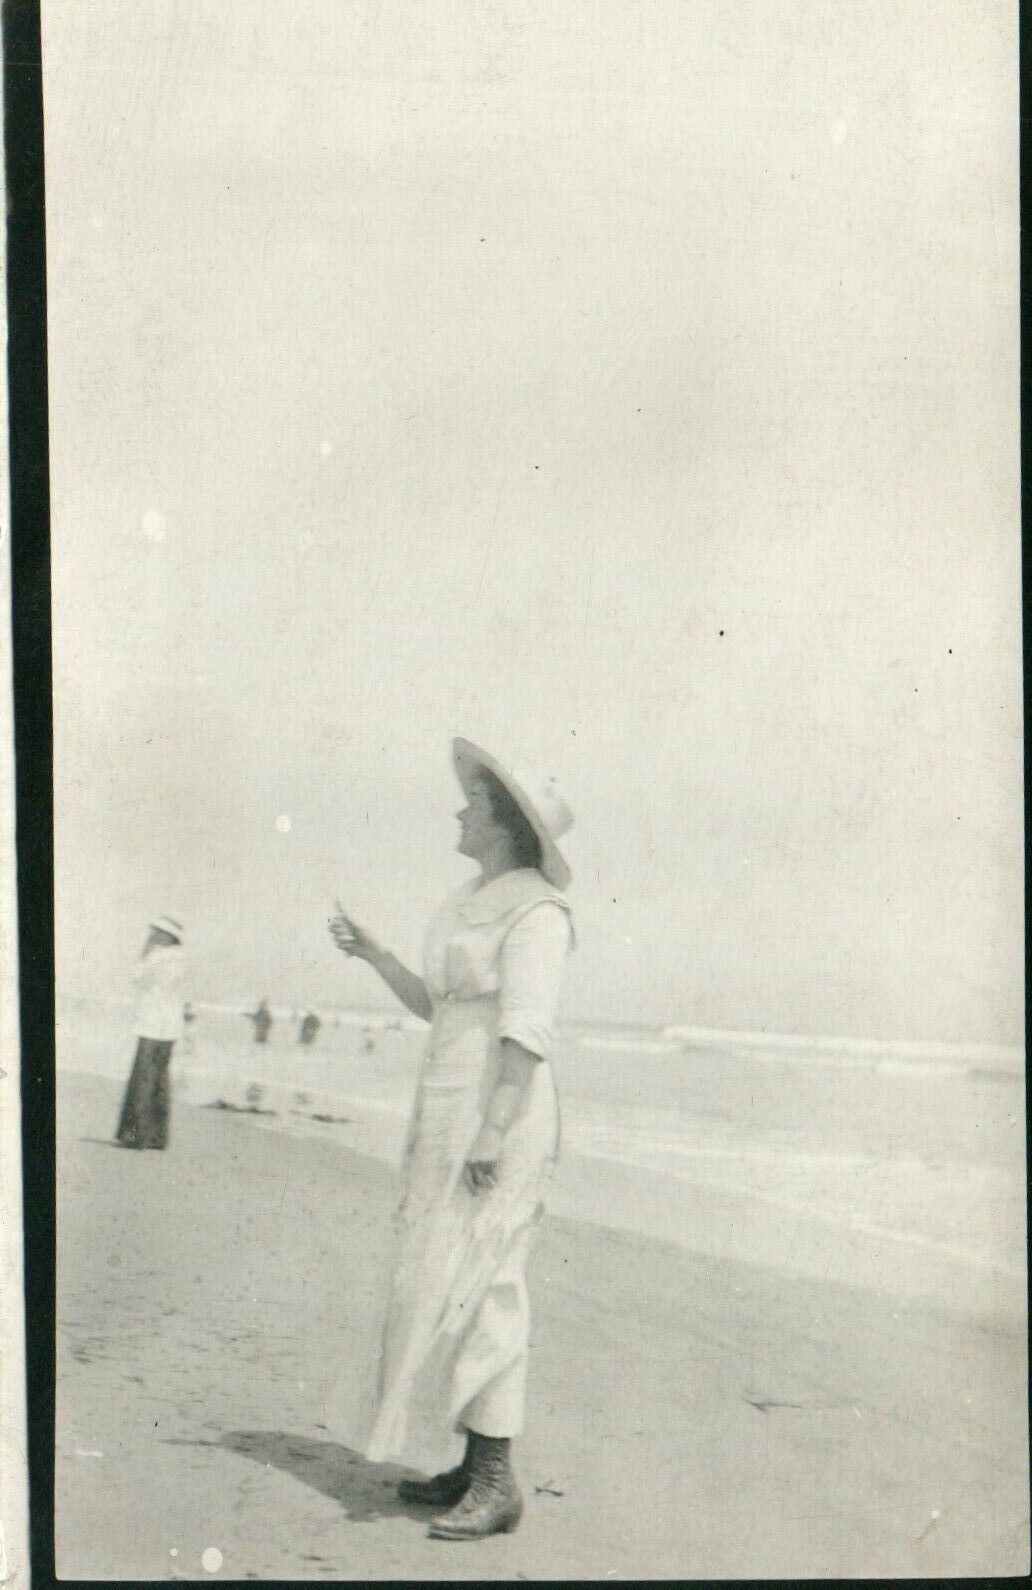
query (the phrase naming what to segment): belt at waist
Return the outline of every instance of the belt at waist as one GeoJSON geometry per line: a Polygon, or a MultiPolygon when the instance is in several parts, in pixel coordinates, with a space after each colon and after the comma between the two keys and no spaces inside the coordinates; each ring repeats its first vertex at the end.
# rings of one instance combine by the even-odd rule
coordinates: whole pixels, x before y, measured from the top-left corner
{"type": "Polygon", "coordinates": [[[497,1063],[497,998],[492,996],[487,998],[442,1000],[435,1004],[431,1029],[423,1056],[420,1076],[425,1080],[458,1080],[482,1075],[487,1067],[497,1063]]]}

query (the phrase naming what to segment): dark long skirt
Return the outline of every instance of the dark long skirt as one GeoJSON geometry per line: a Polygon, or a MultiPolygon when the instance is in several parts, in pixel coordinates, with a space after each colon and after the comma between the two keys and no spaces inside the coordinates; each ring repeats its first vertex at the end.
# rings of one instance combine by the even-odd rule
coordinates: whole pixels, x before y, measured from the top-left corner
{"type": "Polygon", "coordinates": [[[116,1135],[118,1142],[125,1146],[140,1149],[165,1149],[169,1139],[170,1102],[169,1065],[174,1045],[172,1041],[158,1040],[140,1037],[136,1055],[124,1098],[116,1135]]]}

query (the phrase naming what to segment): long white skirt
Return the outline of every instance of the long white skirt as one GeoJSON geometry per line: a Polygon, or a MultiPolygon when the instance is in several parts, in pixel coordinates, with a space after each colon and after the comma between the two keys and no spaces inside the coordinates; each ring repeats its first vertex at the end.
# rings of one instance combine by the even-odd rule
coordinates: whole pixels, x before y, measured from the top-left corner
{"type": "Polygon", "coordinates": [[[368,1430],[358,1441],[372,1461],[395,1458],[426,1469],[449,1465],[457,1456],[457,1437],[468,1417],[484,1434],[513,1434],[520,1427],[529,1327],[524,1268],[534,1230],[540,1219],[544,1185],[558,1153],[558,1109],[552,1066],[543,1060],[534,1069],[521,1113],[506,1135],[496,1187],[473,1195],[461,1180],[462,1169],[497,1080],[496,1001],[447,1001],[438,1008],[424,1059],[402,1167],[403,1186],[377,1382],[368,1430]],[[513,1429],[484,1429],[493,1420],[512,1423],[513,1429]]]}

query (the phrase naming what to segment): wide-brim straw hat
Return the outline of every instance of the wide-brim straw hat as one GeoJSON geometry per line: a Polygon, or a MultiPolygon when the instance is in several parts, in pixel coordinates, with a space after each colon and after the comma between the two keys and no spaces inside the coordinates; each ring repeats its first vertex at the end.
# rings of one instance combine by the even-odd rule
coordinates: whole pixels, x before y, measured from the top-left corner
{"type": "Polygon", "coordinates": [[[159,916],[149,922],[150,927],[166,933],[175,938],[177,942],[181,942],[183,935],[183,925],[169,916],[159,916]]]}
{"type": "Polygon", "coordinates": [[[566,889],[571,879],[571,871],[555,842],[573,826],[573,814],[560,792],[555,775],[539,769],[524,769],[511,772],[482,748],[463,738],[455,738],[452,745],[453,761],[458,779],[468,798],[472,783],[481,769],[485,769],[495,777],[513,799],[535,834],[541,846],[541,874],[557,889],[566,889]]]}

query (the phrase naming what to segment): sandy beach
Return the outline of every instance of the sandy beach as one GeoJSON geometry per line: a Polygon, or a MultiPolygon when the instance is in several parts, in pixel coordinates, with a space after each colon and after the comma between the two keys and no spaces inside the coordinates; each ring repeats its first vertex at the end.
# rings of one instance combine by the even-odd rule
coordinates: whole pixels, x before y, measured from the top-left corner
{"type": "Polygon", "coordinates": [[[124,1152],[108,1142],[120,1090],[112,1080],[65,1073],[59,1080],[59,1224],[57,1490],[57,1572],[67,1577],[184,1578],[527,1579],[1019,1574],[1029,1567],[1023,1322],[729,1260],[581,1220],[549,1218],[533,1264],[534,1347],[528,1428],[517,1455],[528,1505],[519,1533],[473,1545],[428,1541],[425,1515],[397,1502],[394,1466],[369,1464],[320,1427],[321,1388],[333,1365],[376,1324],[369,1316],[387,1238],[394,1174],[389,1166],[332,1142],[261,1130],[244,1115],[179,1104],[167,1153],[124,1152]]]}

